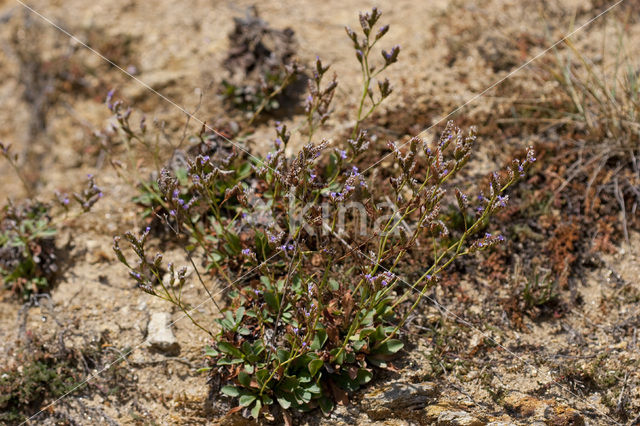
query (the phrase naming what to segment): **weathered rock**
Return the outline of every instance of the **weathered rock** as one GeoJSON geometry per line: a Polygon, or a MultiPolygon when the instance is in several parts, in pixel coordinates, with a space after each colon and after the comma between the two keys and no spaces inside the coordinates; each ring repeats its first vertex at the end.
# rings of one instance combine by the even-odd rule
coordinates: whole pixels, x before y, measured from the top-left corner
{"type": "Polygon", "coordinates": [[[171,314],[164,312],[156,312],[151,315],[151,317],[147,327],[147,342],[151,349],[170,355],[177,355],[180,351],[180,346],[170,327],[171,321],[171,314]]]}
{"type": "Polygon", "coordinates": [[[465,411],[454,411],[448,410],[440,413],[437,420],[436,425],[439,426],[481,426],[486,424],[465,411]]]}
{"type": "Polygon", "coordinates": [[[417,416],[421,416],[422,409],[439,394],[437,387],[434,383],[428,382],[415,384],[407,383],[400,383],[396,382],[374,390],[365,395],[361,404],[369,417],[375,420],[385,419],[391,416],[402,418],[412,418],[417,416]]]}
{"type": "Polygon", "coordinates": [[[504,401],[505,407],[512,411],[520,418],[525,418],[531,420],[539,420],[546,424],[563,425],[571,425],[580,426],[585,424],[584,419],[578,411],[564,404],[551,400],[542,400],[535,397],[514,392],[508,395],[504,401]]]}

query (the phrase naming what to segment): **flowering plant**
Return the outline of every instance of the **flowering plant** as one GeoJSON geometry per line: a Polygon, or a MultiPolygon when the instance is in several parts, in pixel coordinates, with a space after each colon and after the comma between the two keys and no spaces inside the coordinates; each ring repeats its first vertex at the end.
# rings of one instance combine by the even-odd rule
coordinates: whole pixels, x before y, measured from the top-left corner
{"type": "MultiPolygon", "coordinates": [[[[214,338],[206,353],[211,362],[208,368],[220,393],[237,399],[238,407],[254,417],[266,414],[289,416],[289,409],[308,410],[318,407],[328,413],[336,402],[346,402],[349,394],[372,380],[376,368],[383,368],[403,349],[400,330],[442,273],[458,257],[483,250],[501,242],[504,237],[486,232],[489,218],[509,201],[505,193],[535,159],[531,149],[523,160],[515,160],[504,172],[491,174],[486,192],[479,195],[475,203],[460,189],[451,190],[452,181],[469,160],[476,137],[473,129],[465,134],[450,122],[434,143],[415,137],[402,146],[390,142],[394,174],[386,183],[369,181],[358,166],[363,153],[373,144],[361,123],[391,92],[389,80],[378,83],[379,99],[370,88],[375,77],[398,59],[399,47],[383,53],[384,63],[378,72],[371,64],[371,49],[388,31],[387,25],[372,34],[381,12],[376,9],[360,15],[363,39],[347,28],[363,72],[363,93],[358,104],[353,132],[344,147],[331,147],[328,141],[313,142],[314,130],[328,119],[336,79],[323,88],[323,77],[329,69],[318,58],[307,104],[308,141],[294,157],[286,154],[292,135],[284,124],[277,125],[274,149],[262,159],[247,160],[236,156],[214,158],[200,155],[189,161],[185,184],[165,170],[156,183],[170,226],[203,250],[210,271],[223,277],[231,290],[217,331],[193,321],[214,338]],[[457,205],[461,225],[443,211],[450,205],[457,205]],[[419,269],[411,268],[409,260],[417,255],[426,260],[419,269]],[[251,162],[252,174],[239,178],[246,164],[251,162]],[[365,100],[370,99],[370,110],[364,111],[365,100]]],[[[114,250],[143,290],[172,302],[189,315],[191,306],[180,296],[186,275],[169,264],[169,281],[162,280],[162,254],[148,257],[146,247],[148,228],[139,236],[124,234],[139,260],[135,265],[127,260],[116,237],[114,250]]],[[[205,282],[200,280],[210,296],[214,299],[205,282]]]]}

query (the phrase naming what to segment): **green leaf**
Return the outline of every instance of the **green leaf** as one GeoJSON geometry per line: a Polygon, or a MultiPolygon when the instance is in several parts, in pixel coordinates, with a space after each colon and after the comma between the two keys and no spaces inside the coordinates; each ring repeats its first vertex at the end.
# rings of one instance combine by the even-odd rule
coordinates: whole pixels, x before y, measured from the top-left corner
{"type": "Polygon", "coordinates": [[[243,359],[237,358],[230,359],[228,358],[223,358],[219,360],[218,360],[216,364],[219,365],[229,365],[238,364],[243,362],[243,359]]]}
{"type": "Polygon", "coordinates": [[[219,342],[217,346],[220,351],[238,358],[243,358],[244,356],[242,352],[238,349],[229,343],[227,342],[219,342]]]}
{"type": "Polygon", "coordinates": [[[377,330],[373,328],[365,328],[361,330],[359,334],[359,338],[360,340],[364,339],[372,334],[377,330]]]}
{"type": "Polygon", "coordinates": [[[372,337],[377,341],[378,340],[384,340],[382,339],[386,338],[386,334],[384,330],[382,325],[379,325],[375,330],[375,331],[376,332],[372,333],[372,337]]]}
{"type": "Polygon", "coordinates": [[[320,350],[325,343],[327,339],[327,334],[326,330],[322,329],[318,329],[317,328],[316,333],[310,346],[310,349],[314,351],[320,350]]]}
{"type": "Polygon", "coordinates": [[[208,346],[205,346],[205,350],[204,355],[207,356],[215,357],[219,355],[219,352],[212,347],[208,346]]]}
{"type": "Polygon", "coordinates": [[[331,278],[328,281],[329,288],[333,291],[338,291],[339,289],[339,284],[336,280],[331,278]]]}
{"type": "Polygon", "coordinates": [[[279,382],[278,388],[284,390],[282,391],[292,392],[295,388],[299,386],[300,382],[296,377],[286,376],[279,382]]]}
{"type": "Polygon", "coordinates": [[[253,409],[251,411],[251,415],[256,419],[258,419],[260,411],[262,407],[262,404],[260,400],[257,400],[255,405],[253,409]]]}
{"type": "Polygon", "coordinates": [[[394,354],[403,348],[404,344],[400,340],[396,339],[391,339],[381,344],[376,346],[372,352],[387,355],[394,354]]]}
{"type": "Polygon", "coordinates": [[[281,407],[285,410],[290,408],[292,404],[291,397],[292,396],[284,395],[284,394],[280,396],[276,396],[276,399],[281,407]]]}
{"type": "Polygon", "coordinates": [[[249,406],[252,402],[256,400],[256,396],[252,394],[244,394],[239,397],[239,404],[244,407],[249,406]]]}
{"type": "Polygon", "coordinates": [[[362,340],[358,340],[352,343],[352,347],[356,353],[357,352],[358,352],[365,346],[366,342],[367,341],[362,340]]]}
{"type": "Polygon", "coordinates": [[[272,288],[269,277],[265,276],[261,276],[260,278],[260,282],[268,289],[272,289],[272,288]]]}
{"type": "Polygon", "coordinates": [[[308,365],[309,372],[311,376],[315,376],[320,369],[324,364],[324,362],[320,359],[313,359],[308,365]]]}
{"type": "Polygon", "coordinates": [[[225,318],[221,319],[220,318],[219,322],[223,329],[228,331],[233,330],[234,326],[234,325],[229,319],[225,318]]]}
{"type": "Polygon", "coordinates": [[[356,380],[357,380],[360,385],[363,385],[369,382],[370,382],[373,377],[373,373],[369,370],[368,369],[360,368],[358,371],[356,380]]]}
{"type": "Polygon", "coordinates": [[[312,381],[312,376],[308,373],[310,372],[302,370],[297,376],[300,383],[303,384],[308,383],[312,381]]]}
{"type": "Polygon", "coordinates": [[[334,403],[333,402],[330,398],[324,396],[318,400],[318,403],[323,413],[323,414],[327,415],[330,414],[334,407],[334,403]]]}
{"type": "Polygon", "coordinates": [[[264,297],[267,304],[271,310],[277,312],[279,309],[279,302],[277,297],[273,291],[269,291],[264,293],[264,297]]]}
{"type": "Polygon", "coordinates": [[[241,306],[236,310],[235,317],[235,323],[238,324],[239,324],[244,316],[245,312],[245,308],[241,306]]]}
{"type": "Polygon", "coordinates": [[[240,393],[239,389],[233,386],[227,385],[222,387],[220,391],[224,394],[233,397],[237,397],[241,394],[240,393]]]}
{"type": "Polygon", "coordinates": [[[261,386],[265,384],[266,380],[271,376],[270,371],[266,369],[263,369],[256,371],[256,377],[257,381],[261,386]]]}
{"type": "Polygon", "coordinates": [[[330,351],[330,354],[332,358],[332,359],[336,364],[341,365],[344,361],[345,355],[345,351],[341,351],[340,348],[335,348],[330,351]]]}
{"type": "Polygon", "coordinates": [[[321,393],[321,389],[319,385],[317,383],[313,382],[312,383],[304,388],[305,390],[306,391],[316,395],[318,395],[321,393]]]}
{"type": "Polygon", "coordinates": [[[251,386],[250,385],[251,379],[248,373],[244,371],[241,371],[238,375],[238,382],[244,386],[247,387],[251,386]]]}
{"type": "Polygon", "coordinates": [[[229,231],[227,231],[226,235],[225,233],[227,243],[225,246],[226,251],[231,255],[237,255],[241,252],[242,248],[241,242],[239,237],[235,234],[229,231]]]}
{"type": "Polygon", "coordinates": [[[254,237],[257,258],[260,260],[264,260],[265,258],[270,252],[268,241],[266,234],[260,231],[256,231],[255,238],[254,237]]]}
{"type": "Polygon", "coordinates": [[[282,363],[288,360],[289,358],[289,352],[285,350],[281,349],[278,349],[276,352],[277,357],[280,362],[282,363]]]}

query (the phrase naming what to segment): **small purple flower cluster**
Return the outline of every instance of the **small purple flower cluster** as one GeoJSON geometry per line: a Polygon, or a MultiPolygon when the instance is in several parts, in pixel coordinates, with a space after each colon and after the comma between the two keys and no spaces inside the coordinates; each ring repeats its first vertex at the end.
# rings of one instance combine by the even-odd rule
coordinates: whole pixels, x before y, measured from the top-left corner
{"type": "Polygon", "coordinates": [[[363,275],[363,277],[367,283],[368,283],[374,288],[385,288],[392,284],[397,280],[397,276],[391,272],[386,271],[379,274],[375,275],[368,273],[363,275]]]}
{"type": "Polygon", "coordinates": [[[535,152],[533,147],[529,146],[527,150],[525,160],[514,159],[512,163],[511,169],[511,173],[517,173],[520,177],[524,177],[526,169],[536,162],[535,152]]]}
{"type": "Polygon", "coordinates": [[[490,233],[485,233],[484,237],[474,241],[469,248],[469,252],[484,250],[506,241],[505,237],[501,235],[493,235],[490,233]]]}
{"type": "Polygon", "coordinates": [[[246,248],[241,251],[242,256],[248,261],[251,262],[257,262],[257,258],[256,253],[252,250],[248,248],[246,248]]]}
{"type": "Polygon", "coordinates": [[[278,247],[278,251],[279,250],[286,254],[287,253],[291,253],[292,255],[295,250],[296,246],[295,242],[287,244],[284,244],[278,247]]]}
{"type": "MultiPolygon", "coordinates": [[[[88,179],[87,186],[82,192],[73,194],[74,199],[78,202],[84,212],[88,212],[99,199],[103,197],[103,193],[101,189],[96,185],[94,176],[91,174],[87,175],[88,179]]],[[[62,202],[63,206],[68,204],[68,198],[63,197],[62,202]]]]}
{"type": "Polygon", "coordinates": [[[366,182],[356,166],[353,166],[349,173],[349,175],[346,180],[342,192],[330,192],[329,194],[330,200],[334,203],[340,202],[345,200],[353,193],[354,193],[357,187],[367,189],[367,185],[366,182]]]}

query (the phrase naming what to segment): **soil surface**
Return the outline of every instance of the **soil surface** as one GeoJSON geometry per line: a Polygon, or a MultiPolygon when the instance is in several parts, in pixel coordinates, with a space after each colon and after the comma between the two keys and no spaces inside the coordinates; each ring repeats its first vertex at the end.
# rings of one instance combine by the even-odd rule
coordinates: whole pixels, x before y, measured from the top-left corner
{"type": "MultiPolygon", "coordinates": [[[[56,245],[69,254],[51,294],[24,304],[6,289],[0,290],[0,364],[15,367],[17,348],[36,335],[41,341],[63,338],[66,348],[81,348],[89,342],[100,342],[104,356],[100,364],[85,371],[90,384],[63,398],[31,420],[32,424],[165,424],[250,423],[238,415],[228,417],[210,393],[206,374],[196,371],[205,365],[203,350],[210,338],[166,303],[137,289],[111,251],[112,236],[144,226],[130,177],[119,175],[112,161],[126,161],[122,147],[106,150],[100,137],[113,119],[104,101],[110,89],[134,109],[134,123],[144,113],[150,126],[163,126],[167,139],[180,140],[183,132],[196,133],[205,122],[218,129],[244,119],[241,112],[230,111],[218,94],[235,17],[243,17],[254,3],[247,1],[133,1],[88,2],[83,0],[31,1],[29,6],[78,39],[71,38],[14,0],[0,1],[0,141],[11,144],[38,199],[51,199],[54,191],[77,192],[87,174],[94,174],[105,195],[90,213],[64,223],[56,245]],[[145,342],[149,317],[156,312],[170,312],[180,352],[170,356],[153,350],[145,342]],[[87,43],[132,75],[127,75],[77,42],[87,43]],[[119,379],[102,370],[113,362],[125,378],[119,379]],[[190,122],[180,107],[195,112],[190,122]]],[[[573,267],[552,269],[554,251],[543,243],[554,235],[522,223],[535,237],[518,239],[490,256],[485,253],[460,266],[435,290],[406,331],[406,357],[328,418],[317,412],[293,419],[302,424],[481,424],[503,421],[519,424],[541,421],[551,424],[629,424],[640,421],[640,356],[637,329],[640,324],[640,229],[635,210],[626,213],[628,241],[621,229],[622,212],[615,202],[606,220],[613,223],[605,250],[593,250],[587,230],[576,232],[580,239],[563,254],[577,257],[573,267]],[[562,281],[557,304],[524,309],[518,302],[533,258],[548,267],[551,279],[562,281]],[[438,389],[417,408],[400,410],[375,406],[376,398],[390,382],[404,384],[433,383],[438,389]]],[[[484,177],[528,145],[549,147],[548,164],[539,164],[536,177],[513,189],[513,199],[523,203],[548,179],[562,180],[563,143],[573,138],[551,121],[523,119],[518,106],[553,103],[559,86],[542,72],[554,50],[512,75],[519,66],[608,7],[596,1],[447,1],[381,0],[377,4],[391,28],[384,46],[402,45],[400,61],[388,75],[395,91],[367,125],[386,139],[403,141],[415,134],[431,139],[444,125],[449,112],[459,126],[477,125],[481,136],[468,178],[484,177]]],[[[292,28],[297,42],[297,56],[302,64],[312,64],[317,54],[338,74],[334,114],[320,134],[333,141],[350,128],[360,86],[358,65],[343,26],[358,26],[357,12],[367,10],[371,2],[354,0],[328,1],[265,0],[257,4],[260,16],[275,29],[292,28]]],[[[640,43],[640,21],[627,18],[625,4],[574,35],[573,44],[596,63],[623,26],[630,47],[640,43]]],[[[305,119],[296,113],[283,117],[266,116],[243,143],[258,156],[272,147],[274,121],[282,120],[294,129],[305,119]]],[[[567,214],[567,203],[549,207],[544,217],[555,232],[568,224],[587,227],[605,223],[604,215],[567,214]]],[[[29,195],[6,161],[0,161],[0,196],[20,200],[29,195]]],[[[205,295],[192,276],[184,294],[190,301],[202,300],[205,295]]],[[[205,303],[195,313],[196,319],[210,324],[218,310],[205,303]]],[[[173,248],[169,256],[184,264],[183,252],[173,248]]],[[[148,176],[152,167],[141,163],[140,175],[148,176]]],[[[390,167],[387,160],[375,167],[390,167]]]]}

